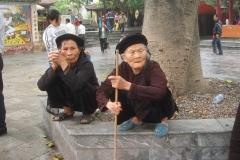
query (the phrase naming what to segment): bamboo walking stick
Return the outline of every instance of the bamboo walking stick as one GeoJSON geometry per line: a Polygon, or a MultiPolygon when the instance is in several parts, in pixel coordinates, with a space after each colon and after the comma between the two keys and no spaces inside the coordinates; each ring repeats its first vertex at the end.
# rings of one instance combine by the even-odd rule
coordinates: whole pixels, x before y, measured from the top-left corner
{"type": "MultiPolygon", "coordinates": [[[[114,131],[114,160],[117,160],[117,115],[115,115],[114,131]]],[[[116,76],[118,76],[118,62],[119,50],[116,50],[116,62],[115,60],[116,66],[116,76]]],[[[115,102],[117,105],[118,101],[118,90],[116,87],[115,92],[115,102]]]]}

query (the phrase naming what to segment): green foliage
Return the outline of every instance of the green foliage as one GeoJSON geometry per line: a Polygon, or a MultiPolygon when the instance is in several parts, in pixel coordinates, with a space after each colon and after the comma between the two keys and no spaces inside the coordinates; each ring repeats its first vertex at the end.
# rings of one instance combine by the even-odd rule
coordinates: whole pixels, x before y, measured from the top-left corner
{"type": "Polygon", "coordinates": [[[144,0],[128,0],[128,2],[127,2],[129,10],[136,11],[134,10],[139,10],[140,12],[144,12],[144,0]]]}
{"type": "Polygon", "coordinates": [[[67,0],[71,3],[82,4],[87,4],[88,2],[88,0],[67,0]]]}
{"type": "Polygon", "coordinates": [[[215,8],[215,4],[216,0],[204,0],[206,4],[207,4],[215,8]]]}
{"type": "Polygon", "coordinates": [[[57,10],[62,14],[66,14],[69,8],[70,8],[68,0],[58,0],[58,2],[57,0],[51,8],[52,9],[56,9],[57,10]]]}
{"type": "MultiPolygon", "coordinates": [[[[236,1],[232,1],[234,2],[233,7],[234,13],[238,15],[239,13],[240,15],[240,0],[234,0],[236,1]]],[[[229,4],[229,0],[220,0],[220,4],[222,8],[223,7],[228,8],[229,4]]],[[[215,8],[216,6],[216,0],[204,0],[206,3],[207,4],[215,8]]]]}
{"type": "Polygon", "coordinates": [[[87,4],[93,1],[91,0],[58,0],[54,3],[53,7],[50,8],[52,9],[56,9],[62,14],[67,14],[69,9],[72,9],[73,11],[73,8],[81,8],[79,7],[83,4],[87,4]]]}
{"type": "MultiPolygon", "coordinates": [[[[144,0],[105,0],[107,10],[108,9],[112,9],[119,8],[121,12],[122,11],[126,13],[128,12],[126,11],[132,11],[139,10],[143,12],[144,12],[144,0]]],[[[99,7],[103,7],[104,5],[104,0],[99,0],[99,7]]]]}

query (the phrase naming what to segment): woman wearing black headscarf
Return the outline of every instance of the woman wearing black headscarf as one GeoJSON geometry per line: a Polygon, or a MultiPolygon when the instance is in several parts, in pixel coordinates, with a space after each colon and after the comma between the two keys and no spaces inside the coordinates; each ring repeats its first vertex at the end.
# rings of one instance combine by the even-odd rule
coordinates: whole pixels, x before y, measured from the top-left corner
{"type": "Polygon", "coordinates": [[[92,62],[86,59],[84,53],[82,49],[84,43],[82,39],[72,34],[64,34],[56,39],[57,46],[59,50],[55,51],[49,53],[49,61],[52,62],[52,66],[48,68],[43,76],[39,79],[38,84],[39,89],[47,92],[48,96],[48,100],[51,108],[63,108],[64,112],[60,113],[53,118],[54,121],[61,121],[73,116],[76,111],[82,111],[83,115],[80,120],[80,123],[87,124],[93,122],[95,112],[97,105],[95,93],[98,86],[99,86],[92,62]]]}

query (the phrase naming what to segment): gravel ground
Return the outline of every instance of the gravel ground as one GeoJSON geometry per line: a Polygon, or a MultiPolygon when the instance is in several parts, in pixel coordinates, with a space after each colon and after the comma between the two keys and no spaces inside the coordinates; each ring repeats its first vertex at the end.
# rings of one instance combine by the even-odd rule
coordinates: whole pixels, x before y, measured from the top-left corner
{"type": "MultiPolygon", "coordinates": [[[[240,99],[240,83],[238,82],[228,82],[221,80],[209,78],[210,79],[206,79],[207,83],[213,88],[215,93],[199,94],[201,93],[187,93],[186,95],[175,98],[177,104],[179,108],[179,113],[175,115],[172,119],[206,119],[229,118],[235,118],[235,117],[240,99]],[[214,104],[213,102],[213,98],[219,94],[221,93],[225,95],[225,99],[219,103],[218,104],[214,104]]],[[[108,111],[104,113],[99,113],[96,115],[99,120],[104,121],[114,121],[114,117],[111,115],[109,111],[108,111]]]]}

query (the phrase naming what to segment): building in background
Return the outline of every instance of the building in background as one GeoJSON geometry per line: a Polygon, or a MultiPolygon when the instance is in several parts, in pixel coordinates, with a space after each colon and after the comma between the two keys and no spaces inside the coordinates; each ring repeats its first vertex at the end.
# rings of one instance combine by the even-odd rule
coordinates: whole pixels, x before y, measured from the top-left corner
{"type": "Polygon", "coordinates": [[[17,1],[12,0],[11,2],[3,1],[0,2],[0,11],[4,16],[6,20],[5,26],[6,26],[4,39],[5,43],[4,54],[12,54],[26,52],[31,52],[38,51],[40,46],[38,42],[39,40],[38,29],[37,12],[37,8],[36,0],[27,0],[23,2],[17,1]]]}

